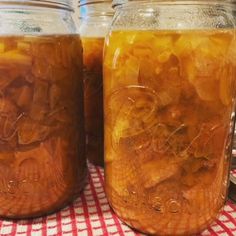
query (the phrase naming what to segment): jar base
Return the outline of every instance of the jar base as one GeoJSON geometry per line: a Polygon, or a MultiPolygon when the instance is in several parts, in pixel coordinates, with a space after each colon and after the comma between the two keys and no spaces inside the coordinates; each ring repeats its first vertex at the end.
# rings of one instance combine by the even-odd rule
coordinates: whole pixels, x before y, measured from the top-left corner
{"type": "Polygon", "coordinates": [[[1,215],[0,213],[0,220],[29,220],[42,217],[48,216],[56,213],[61,210],[65,208],[69,205],[73,203],[82,193],[84,189],[88,183],[88,171],[86,171],[85,175],[84,180],[81,185],[82,186],[78,192],[68,199],[64,201],[52,210],[49,210],[39,211],[32,214],[21,214],[23,215],[18,214],[17,216],[15,215],[1,215]]]}

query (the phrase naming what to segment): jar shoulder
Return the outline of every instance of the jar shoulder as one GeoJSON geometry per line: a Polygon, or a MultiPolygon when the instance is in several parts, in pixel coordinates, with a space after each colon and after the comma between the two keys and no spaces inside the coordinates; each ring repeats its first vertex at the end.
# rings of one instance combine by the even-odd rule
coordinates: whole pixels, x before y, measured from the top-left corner
{"type": "Polygon", "coordinates": [[[56,9],[50,9],[46,10],[38,9],[16,9],[0,9],[0,34],[3,35],[38,35],[45,34],[49,35],[54,34],[73,34],[77,33],[75,25],[70,12],[64,11],[59,11],[56,9]]]}
{"type": "Polygon", "coordinates": [[[228,28],[232,28],[234,25],[234,20],[233,16],[232,9],[223,5],[219,6],[208,4],[210,5],[183,5],[178,4],[168,5],[158,5],[154,3],[138,4],[132,6],[131,4],[127,6],[118,7],[115,15],[113,20],[112,29],[139,29],[143,30],[147,29],[152,30],[158,29],[165,30],[174,30],[178,29],[182,30],[199,29],[207,29],[228,28]]]}

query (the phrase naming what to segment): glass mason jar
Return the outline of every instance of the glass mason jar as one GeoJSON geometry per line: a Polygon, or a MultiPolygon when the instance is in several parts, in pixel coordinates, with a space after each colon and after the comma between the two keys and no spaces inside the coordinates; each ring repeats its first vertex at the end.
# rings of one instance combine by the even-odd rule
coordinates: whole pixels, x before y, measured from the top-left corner
{"type": "Polygon", "coordinates": [[[82,45],[71,17],[72,8],[69,0],[53,1],[36,1],[31,0],[13,1],[0,1],[0,17],[1,21],[0,28],[0,216],[10,218],[25,218],[38,216],[50,213],[64,206],[79,194],[84,184],[87,172],[85,154],[85,142],[83,102],[82,55],[82,45]]]}
{"type": "Polygon", "coordinates": [[[88,160],[94,164],[104,166],[104,149],[103,128],[104,130],[103,121],[103,73],[102,71],[103,55],[104,38],[107,33],[113,17],[113,11],[111,1],[107,0],[81,0],[79,3],[80,10],[79,15],[79,34],[80,32],[83,48],[84,78],[85,116],[85,122],[87,141],[87,148],[86,152],[88,160]]]}
{"type": "Polygon", "coordinates": [[[110,31],[105,43],[104,62],[104,100],[105,122],[105,182],[107,197],[112,207],[120,218],[129,225],[145,233],[163,235],[187,235],[194,234],[204,229],[215,219],[225,203],[227,192],[231,150],[233,114],[235,98],[233,94],[235,75],[235,55],[232,48],[235,43],[234,23],[229,1],[157,1],[134,1],[115,1],[116,11],[110,31]]]}
{"type": "MultiPolygon", "coordinates": [[[[236,128],[234,123],[234,130],[233,147],[232,154],[231,171],[232,171],[230,175],[230,179],[229,194],[229,198],[235,202],[236,202],[236,175],[235,177],[236,169],[236,128]]],[[[232,8],[233,15],[234,17],[234,21],[236,25],[236,1],[232,0],[233,3],[232,8]]],[[[235,42],[235,46],[233,48],[235,52],[233,53],[236,55],[236,40],[235,42]]],[[[235,65],[236,63],[236,57],[234,59],[235,65]]],[[[236,94],[236,90],[235,88],[235,92],[236,94]]],[[[235,112],[234,115],[235,117],[235,112]]]]}
{"type": "MultiPolygon", "coordinates": [[[[232,10],[234,18],[235,26],[236,24],[236,1],[234,0],[232,0],[233,4],[232,5],[232,10]]],[[[233,152],[234,156],[236,156],[236,128],[235,126],[234,137],[233,148],[233,152]]],[[[236,41],[235,43],[235,47],[233,48],[235,52],[236,55],[236,41]]],[[[234,58],[235,63],[236,65],[236,58],[234,58]]],[[[235,92],[236,94],[236,89],[235,92]]],[[[236,160],[235,163],[236,165],[236,160]]],[[[236,158],[233,158],[235,159],[236,159],[236,158]]]]}

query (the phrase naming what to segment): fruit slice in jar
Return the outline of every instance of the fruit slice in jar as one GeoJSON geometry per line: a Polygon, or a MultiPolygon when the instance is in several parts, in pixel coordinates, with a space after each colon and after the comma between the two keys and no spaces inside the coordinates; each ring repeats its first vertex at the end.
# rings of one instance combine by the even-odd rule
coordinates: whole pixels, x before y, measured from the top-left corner
{"type": "MultiPolygon", "coordinates": [[[[181,58],[182,71],[189,81],[195,88],[198,95],[201,100],[208,101],[216,101],[220,99],[224,105],[229,105],[231,95],[229,89],[233,82],[227,79],[233,73],[227,69],[232,67],[228,65],[228,60],[226,57],[228,49],[228,45],[233,37],[228,33],[224,34],[222,31],[222,34],[208,35],[207,37],[203,37],[201,41],[201,36],[197,36],[199,39],[197,44],[192,46],[188,51],[190,56],[186,56],[186,55],[181,58]]],[[[176,43],[176,47],[178,48],[178,44],[176,43]]]]}
{"type": "Polygon", "coordinates": [[[158,92],[159,105],[164,107],[168,105],[177,103],[178,102],[181,90],[181,82],[182,80],[180,76],[180,70],[179,59],[174,55],[170,53],[166,52],[166,58],[162,62],[158,61],[153,58],[149,60],[141,60],[138,80],[141,85],[151,88],[158,92]]]}
{"type": "Polygon", "coordinates": [[[108,101],[106,113],[106,120],[107,126],[111,129],[113,145],[118,145],[121,139],[125,138],[132,137],[139,135],[143,133],[153,126],[156,122],[156,113],[158,106],[157,101],[157,97],[156,93],[152,90],[144,87],[138,86],[128,86],[117,90],[108,97],[108,101]]]}

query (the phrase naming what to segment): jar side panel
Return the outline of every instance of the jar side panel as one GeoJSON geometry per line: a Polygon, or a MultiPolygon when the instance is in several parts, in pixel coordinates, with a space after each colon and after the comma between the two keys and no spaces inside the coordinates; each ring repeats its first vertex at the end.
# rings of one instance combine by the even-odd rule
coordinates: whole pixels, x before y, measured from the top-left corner
{"type": "Polygon", "coordinates": [[[87,140],[87,157],[92,163],[100,165],[104,165],[103,138],[103,80],[103,72],[102,68],[103,60],[103,54],[104,38],[85,37],[81,37],[83,48],[83,63],[84,67],[83,69],[84,77],[84,81],[85,117],[85,121],[87,140]]]}
{"type": "Polygon", "coordinates": [[[0,100],[0,189],[0,216],[11,218],[23,218],[37,216],[52,212],[63,206],[79,194],[83,187],[86,175],[85,144],[83,109],[82,51],[81,42],[79,36],[70,36],[55,35],[51,36],[24,36],[0,37],[0,89],[1,93],[0,100]]]}
{"type": "Polygon", "coordinates": [[[169,5],[155,3],[155,2],[147,3],[137,3],[136,1],[127,3],[123,6],[118,7],[116,10],[112,26],[112,30],[156,30],[154,29],[163,30],[186,30],[203,29],[226,28],[232,28],[234,25],[234,20],[232,14],[232,10],[227,8],[222,4],[215,5],[214,0],[212,3],[202,4],[198,3],[188,4],[188,0],[185,4],[167,4],[169,5]]]}
{"type": "Polygon", "coordinates": [[[218,214],[224,203],[226,196],[230,155],[231,132],[232,122],[231,118],[234,107],[233,97],[235,86],[235,34],[234,30],[213,30],[136,30],[112,31],[106,43],[104,62],[105,155],[105,176],[107,196],[111,205],[119,216],[127,223],[133,227],[147,233],[169,235],[183,235],[196,233],[207,227],[218,214]]]}
{"type": "Polygon", "coordinates": [[[65,10],[51,9],[46,9],[34,7],[26,7],[22,8],[19,6],[4,7],[0,6],[0,34],[2,35],[9,36],[36,35],[51,35],[55,34],[56,35],[60,34],[61,35],[76,34],[77,30],[71,15],[71,13],[65,10]]]}

